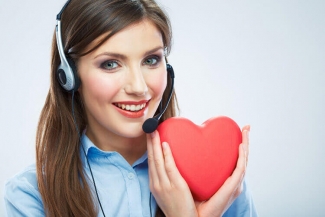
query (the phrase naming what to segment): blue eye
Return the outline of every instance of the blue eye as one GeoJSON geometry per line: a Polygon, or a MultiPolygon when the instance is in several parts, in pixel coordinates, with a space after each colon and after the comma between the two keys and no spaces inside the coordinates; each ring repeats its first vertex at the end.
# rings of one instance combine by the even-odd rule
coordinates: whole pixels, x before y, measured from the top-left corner
{"type": "Polygon", "coordinates": [[[151,57],[147,59],[144,61],[145,66],[146,65],[153,66],[157,64],[159,60],[159,58],[157,57],[151,57]]]}
{"type": "Polygon", "coordinates": [[[108,70],[112,70],[118,67],[118,63],[114,61],[107,61],[103,63],[102,62],[101,67],[108,70]]]}

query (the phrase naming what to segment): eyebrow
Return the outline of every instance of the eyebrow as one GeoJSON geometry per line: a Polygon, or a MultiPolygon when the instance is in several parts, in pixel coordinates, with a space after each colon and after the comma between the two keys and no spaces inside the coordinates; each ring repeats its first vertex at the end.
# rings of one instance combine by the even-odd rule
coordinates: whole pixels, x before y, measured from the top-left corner
{"type": "MultiPolygon", "coordinates": [[[[115,58],[123,59],[124,60],[128,58],[125,55],[117,53],[108,52],[104,52],[102,53],[101,53],[95,56],[94,59],[95,59],[100,56],[104,55],[107,56],[111,56],[115,58]]],[[[161,49],[165,49],[161,46],[159,46],[157,47],[145,52],[144,55],[145,56],[146,56],[157,51],[161,49]]]]}

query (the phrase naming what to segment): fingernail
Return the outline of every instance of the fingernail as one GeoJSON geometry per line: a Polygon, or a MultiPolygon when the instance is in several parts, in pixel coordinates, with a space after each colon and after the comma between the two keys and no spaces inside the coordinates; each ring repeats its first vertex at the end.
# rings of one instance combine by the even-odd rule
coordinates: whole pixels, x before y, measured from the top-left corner
{"type": "Polygon", "coordinates": [[[155,135],[156,131],[155,133],[155,131],[150,134],[152,139],[153,137],[154,139],[155,135]]]}
{"type": "Polygon", "coordinates": [[[166,142],[163,142],[162,145],[163,149],[166,149],[168,145],[166,142]]]}
{"type": "Polygon", "coordinates": [[[249,139],[249,133],[248,129],[246,133],[247,139],[249,139]]]}

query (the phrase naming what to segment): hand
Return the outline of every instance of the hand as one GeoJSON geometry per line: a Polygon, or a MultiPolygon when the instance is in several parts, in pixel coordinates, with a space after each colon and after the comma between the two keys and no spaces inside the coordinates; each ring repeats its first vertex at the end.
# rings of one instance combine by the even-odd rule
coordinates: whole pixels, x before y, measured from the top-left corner
{"type": "Polygon", "coordinates": [[[233,173],[225,182],[221,187],[209,200],[202,202],[195,202],[198,214],[201,217],[218,217],[223,215],[237,197],[239,196],[243,189],[243,181],[245,174],[247,164],[248,160],[249,146],[249,141],[248,134],[250,130],[250,126],[245,126],[242,130],[242,143],[239,147],[239,156],[237,161],[237,165],[233,173]]]}
{"type": "Polygon", "coordinates": [[[150,189],[155,198],[157,203],[165,215],[167,217],[198,217],[194,201],[189,188],[187,184],[179,172],[175,164],[169,145],[164,141],[161,146],[160,140],[159,133],[156,131],[151,134],[147,134],[147,147],[148,153],[149,175],[149,181],[150,189]]]}
{"type": "Polygon", "coordinates": [[[148,155],[149,169],[150,189],[154,195],[159,206],[167,217],[180,216],[218,217],[223,215],[237,197],[239,196],[243,189],[243,181],[245,174],[248,158],[249,148],[248,150],[249,143],[248,134],[250,130],[250,126],[245,126],[242,130],[242,143],[239,147],[239,156],[237,161],[237,165],[233,173],[225,182],[222,186],[209,200],[202,202],[196,201],[194,210],[192,207],[193,199],[187,184],[178,171],[174,162],[171,151],[167,143],[162,143],[163,149],[161,149],[159,136],[158,133],[154,133],[151,138],[148,134],[147,137],[148,155]]]}

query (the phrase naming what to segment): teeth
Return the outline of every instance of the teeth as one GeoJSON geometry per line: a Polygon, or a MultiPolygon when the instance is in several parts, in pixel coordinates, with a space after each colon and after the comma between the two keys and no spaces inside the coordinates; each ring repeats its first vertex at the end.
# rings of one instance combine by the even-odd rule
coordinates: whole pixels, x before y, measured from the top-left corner
{"type": "Polygon", "coordinates": [[[144,103],[140,105],[128,105],[117,103],[119,104],[114,104],[117,106],[122,109],[130,111],[138,111],[142,109],[146,106],[146,103],[144,103]]]}

